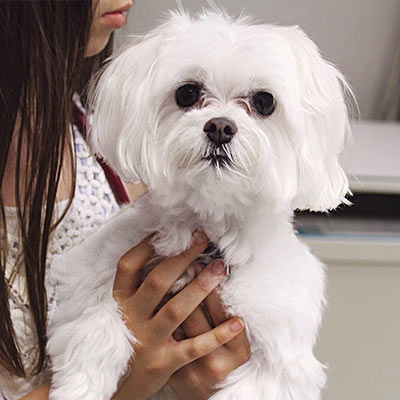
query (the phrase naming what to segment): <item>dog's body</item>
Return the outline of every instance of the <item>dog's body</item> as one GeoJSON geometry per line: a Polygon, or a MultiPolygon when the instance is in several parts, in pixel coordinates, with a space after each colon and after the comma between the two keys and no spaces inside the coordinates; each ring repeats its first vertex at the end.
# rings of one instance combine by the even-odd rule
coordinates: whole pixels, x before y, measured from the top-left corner
{"type": "MultiPolygon", "coordinates": [[[[158,232],[152,241],[159,255],[167,256],[179,253],[190,245],[193,230],[200,227],[219,248],[232,275],[221,284],[220,294],[230,314],[243,318],[252,351],[250,359],[226,378],[212,400],[318,400],[325,381],[323,366],[314,358],[313,350],[324,304],[324,267],[296,237],[291,220],[294,209],[328,210],[340,204],[348,190],[347,181],[337,161],[347,130],[347,114],[341,85],[344,81],[338,71],[322,59],[312,42],[297,28],[249,25],[245,20],[235,22],[217,13],[205,13],[195,22],[186,15],[176,15],[146,38],[122,52],[103,73],[97,93],[93,145],[125,179],[133,181],[139,178],[147,184],[149,192],[84,242],[55,261],[52,274],[59,283],[59,306],[50,322],[48,351],[52,359],[54,375],[50,400],[70,399],[89,400],[109,399],[126,367],[135,339],[124,324],[112,295],[115,267],[121,255],[151,232],[158,232]]],[[[167,388],[153,397],[160,400],[175,399],[167,388]]]]}

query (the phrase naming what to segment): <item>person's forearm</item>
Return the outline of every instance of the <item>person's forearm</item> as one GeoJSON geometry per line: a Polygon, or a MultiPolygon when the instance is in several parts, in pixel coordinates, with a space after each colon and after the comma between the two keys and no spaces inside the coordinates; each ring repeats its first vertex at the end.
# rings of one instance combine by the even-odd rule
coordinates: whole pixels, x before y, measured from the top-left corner
{"type": "Polygon", "coordinates": [[[23,397],[19,400],[48,400],[49,391],[50,387],[50,383],[46,383],[23,397]]]}

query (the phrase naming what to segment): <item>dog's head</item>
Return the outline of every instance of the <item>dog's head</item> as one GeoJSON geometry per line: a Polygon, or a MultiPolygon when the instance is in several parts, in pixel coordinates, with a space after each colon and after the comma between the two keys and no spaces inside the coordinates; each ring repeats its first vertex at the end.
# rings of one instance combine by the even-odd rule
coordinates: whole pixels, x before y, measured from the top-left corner
{"type": "Polygon", "coordinates": [[[185,200],[197,208],[203,208],[208,204],[221,207],[248,207],[258,203],[279,208],[328,210],[342,203],[348,190],[347,178],[337,162],[348,130],[348,119],[344,96],[347,86],[342,76],[335,67],[322,59],[314,43],[298,27],[281,27],[270,25],[252,25],[244,18],[234,21],[220,13],[205,12],[195,19],[180,13],[172,14],[169,20],[143,38],[135,40],[112,60],[100,77],[95,94],[92,145],[116,170],[127,181],[143,180],[150,192],[157,192],[171,205],[185,200]]]}

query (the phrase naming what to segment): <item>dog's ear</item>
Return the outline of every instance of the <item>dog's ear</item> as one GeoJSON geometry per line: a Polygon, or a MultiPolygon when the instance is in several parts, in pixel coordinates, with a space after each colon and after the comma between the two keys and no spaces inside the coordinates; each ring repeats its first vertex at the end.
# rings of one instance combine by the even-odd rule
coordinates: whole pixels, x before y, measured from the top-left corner
{"type": "Polygon", "coordinates": [[[149,101],[149,89],[152,69],[157,57],[157,52],[159,48],[161,39],[160,35],[154,35],[142,38],[133,38],[130,43],[115,55],[102,70],[93,83],[90,95],[90,104],[93,111],[92,128],[90,136],[90,143],[93,151],[105,158],[123,179],[127,181],[136,181],[142,179],[141,169],[144,161],[142,151],[147,146],[142,146],[145,139],[144,134],[151,109],[151,105],[149,101]]]}
{"type": "Polygon", "coordinates": [[[292,203],[292,209],[320,211],[325,211],[336,208],[339,204],[348,202],[345,197],[349,190],[347,177],[338,161],[338,157],[341,152],[350,132],[346,102],[345,97],[347,93],[353,96],[351,91],[342,74],[331,64],[323,60],[317,47],[307,36],[303,31],[296,27],[291,27],[284,30],[295,58],[299,90],[299,104],[301,112],[296,114],[297,120],[291,122],[297,132],[294,142],[298,166],[298,189],[297,194],[292,203]]]}
{"type": "Polygon", "coordinates": [[[139,37],[131,37],[129,42],[115,55],[102,71],[92,86],[90,98],[91,107],[94,111],[92,127],[91,144],[93,151],[104,157],[113,167],[122,178],[128,181],[146,180],[149,171],[157,169],[157,161],[154,156],[149,129],[154,126],[157,112],[156,101],[153,96],[155,90],[159,85],[157,78],[157,67],[163,54],[167,53],[171,37],[176,33],[186,29],[191,25],[191,17],[183,11],[170,12],[165,22],[145,36],[139,37]]]}

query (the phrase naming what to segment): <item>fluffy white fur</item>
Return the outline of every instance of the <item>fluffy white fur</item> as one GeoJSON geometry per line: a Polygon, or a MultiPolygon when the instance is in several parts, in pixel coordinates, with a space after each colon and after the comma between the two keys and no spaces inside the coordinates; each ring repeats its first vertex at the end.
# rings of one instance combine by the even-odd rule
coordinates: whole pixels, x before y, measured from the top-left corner
{"type": "MultiPolygon", "coordinates": [[[[129,181],[141,180],[147,184],[148,194],[103,227],[84,242],[56,260],[52,268],[53,278],[59,281],[59,305],[52,316],[49,331],[48,351],[51,356],[54,374],[50,399],[100,400],[110,398],[133,353],[132,345],[136,340],[122,322],[112,291],[115,268],[120,256],[150,232],[159,231],[153,242],[159,255],[178,254],[189,246],[192,232],[200,226],[222,251],[233,273],[222,285],[220,293],[229,312],[244,319],[253,354],[247,362],[228,376],[211,400],[318,400],[325,381],[324,366],[312,355],[324,303],[324,267],[297,238],[292,226],[293,209],[326,211],[342,203],[348,190],[347,180],[338,160],[349,127],[344,95],[347,85],[336,68],[322,59],[316,46],[299,28],[252,24],[245,18],[234,20],[215,11],[204,11],[195,19],[183,13],[173,13],[165,23],[142,38],[135,39],[113,59],[100,78],[96,91],[92,144],[95,151],[103,155],[122,177],[129,181]],[[227,147],[231,163],[225,166],[214,166],[202,158],[210,146],[202,128],[209,119],[224,116],[235,122],[239,130],[227,147]],[[175,90],[185,82],[202,83],[203,91],[201,105],[184,111],[175,103],[175,90]],[[265,89],[276,98],[276,111],[264,119],[257,115],[251,103],[251,93],[265,89]]],[[[154,397],[162,400],[176,398],[165,389],[154,397]]]]}

